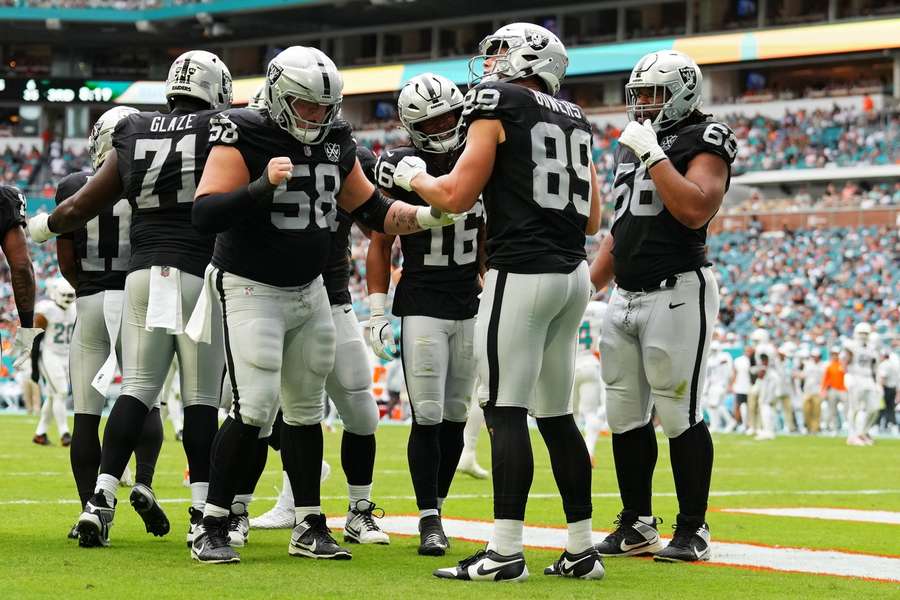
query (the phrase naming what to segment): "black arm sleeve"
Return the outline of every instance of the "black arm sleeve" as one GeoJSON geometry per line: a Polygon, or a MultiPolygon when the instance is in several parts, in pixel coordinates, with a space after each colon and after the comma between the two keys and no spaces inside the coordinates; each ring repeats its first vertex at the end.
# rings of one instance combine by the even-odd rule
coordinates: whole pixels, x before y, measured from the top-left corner
{"type": "Polygon", "coordinates": [[[41,332],[34,338],[31,354],[31,378],[36,384],[40,379],[39,364],[41,349],[41,343],[46,332],[41,332]]]}
{"type": "Polygon", "coordinates": [[[390,207],[395,201],[381,193],[377,187],[368,200],[354,210],[351,215],[355,220],[372,230],[384,233],[385,229],[384,224],[387,213],[390,207]]]}
{"type": "Polygon", "coordinates": [[[198,231],[209,234],[223,232],[239,222],[243,221],[248,213],[271,201],[274,188],[269,182],[265,172],[261,177],[236,191],[203,195],[195,199],[192,209],[192,223],[198,231]]]}

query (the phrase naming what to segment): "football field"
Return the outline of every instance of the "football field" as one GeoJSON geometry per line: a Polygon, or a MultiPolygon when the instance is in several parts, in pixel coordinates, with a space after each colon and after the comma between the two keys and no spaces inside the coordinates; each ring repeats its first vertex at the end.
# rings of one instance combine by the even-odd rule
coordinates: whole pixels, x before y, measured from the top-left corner
{"type": "MultiPolygon", "coordinates": [[[[3,598],[312,598],[488,598],[583,598],[606,597],[649,598],[900,598],[900,440],[879,440],[873,448],[849,448],[842,438],[783,437],[771,442],[756,442],[736,434],[715,436],[716,454],[709,519],[714,544],[712,562],[698,565],[659,564],[647,559],[606,559],[607,578],[596,583],[543,577],[542,569],[558,557],[565,524],[545,449],[536,431],[531,432],[537,466],[527,513],[526,552],[531,578],[523,584],[491,584],[439,580],[430,576],[433,568],[452,565],[478,548],[490,529],[491,483],[458,475],[443,510],[451,551],[442,559],[416,555],[415,507],[406,459],[407,426],[380,427],[373,499],[388,513],[381,525],[392,535],[390,547],[352,546],[353,561],[319,562],[287,556],[288,531],[252,531],[240,565],[201,565],[191,560],[184,540],[189,492],[181,484],[185,461],[182,449],[168,430],[153,485],[173,525],[167,537],[151,538],[128,503],[128,490],[122,488],[109,548],[81,549],[65,535],[80,513],[65,447],[39,447],[30,442],[36,417],[0,415],[0,594],[3,598]]],[[[593,481],[595,541],[610,529],[619,506],[608,436],[600,441],[593,481]]],[[[346,502],[346,486],[339,462],[340,430],[325,434],[326,455],[333,472],[323,487],[323,504],[339,542],[346,502]]],[[[666,441],[660,437],[660,456],[656,472],[654,512],[665,520],[660,532],[668,537],[677,510],[666,441]]],[[[271,508],[281,480],[279,458],[272,452],[250,511],[253,516],[271,508]]],[[[488,440],[484,433],[478,455],[483,466],[489,465],[488,440]]]]}

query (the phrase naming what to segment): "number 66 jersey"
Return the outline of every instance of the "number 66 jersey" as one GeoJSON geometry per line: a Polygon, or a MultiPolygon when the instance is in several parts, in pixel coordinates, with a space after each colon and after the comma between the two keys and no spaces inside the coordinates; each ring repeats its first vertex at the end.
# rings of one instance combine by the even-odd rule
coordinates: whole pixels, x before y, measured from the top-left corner
{"type": "MultiPolygon", "coordinates": [[[[676,274],[697,269],[707,264],[706,243],[708,223],[697,229],[691,229],[678,221],[665,207],[647,170],[628,147],[619,144],[615,152],[615,176],[613,193],[615,212],[612,229],[615,280],[622,288],[633,290],[656,287],[667,278],[676,274]]],[[[728,166],[729,174],[726,189],[730,180],[730,167],[738,150],[734,135],[728,126],[699,116],[686,119],[676,126],[658,133],[659,144],[677,171],[684,176],[691,160],[700,153],[711,153],[723,159],[728,166]]]]}

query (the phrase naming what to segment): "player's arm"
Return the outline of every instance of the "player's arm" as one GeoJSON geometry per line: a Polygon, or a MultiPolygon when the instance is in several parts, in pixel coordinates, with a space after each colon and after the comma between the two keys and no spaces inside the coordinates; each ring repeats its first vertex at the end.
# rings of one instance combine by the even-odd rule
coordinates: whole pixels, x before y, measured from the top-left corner
{"type": "Polygon", "coordinates": [[[211,148],[199,183],[196,190],[192,211],[192,222],[195,228],[204,233],[218,233],[226,230],[243,219],[258,206],[271,201],[272,191],[283,181],[290,177],[292,168],[289,158],[281,157],[271,159],[266,170],[259,179],[251,183],[249,171],[243,157],[238,149],[232,146],[216,145],[211,148]]]}
{"type": "Polygon", "coordinates": [[[63,276],[74,288],[77,287],[77,266],[75,252],[74,241],[69,238],[61,237],[57,239],[56,248],[59,270],[63,276]]]}
{"type": "Polygon", "coordinates": [[[431,208],[411,205],[401,201],[391,199],[380,192],[366,177],[357,158],[351,171],[345,179],[337,198],[338,205],[350,214],[356,220],[373,231],[396,235],[414,233],[430,228],[442,227],[454,222],[455,216],[441,215],[434,215],[431,208]]]}
{"type": "Polygon", "coordinates": [[[600,185],[598,181],[596,168],[592,161],[590,161],[590,175],[591,193],[589,218],[585,230],[586,234],[593,236],[599,232],[601,221],[601,210],[600,185]]]}
{"type": "Polygon", "coordinates": [[[366,275],[367,291],[370,296],[377,293],[386,294],[389,288],[391,271],[391,256],[395,236],[371,231],[371,236],[366,258],[366,275]]]}
{"type": "Polygon", "coordinates": [[[614,276],[614,267],[612,251],[613,241],[613,236],[611,232],[602,239],[596,256],[590,267],[590,275],[592,284],[596,290],[601,290],[609,285],[614,276]]]}
{"type": "Polygon", "coordinates": [[[41,243],[61,233],[68,233],[84,227],[89,220],[96,216],[105,208],[118,202],[122,196],[122,184],[118,169],[116,152],[111,152],[95,175],[90,178],[84,186],[56,207],[50,215],[40,214],[29,220],[28,228],[34,241],[41,243]]]}
{"type": "Polygon", "coordinates": [[[689,163],[685,175],[681,175],[670,160],[662,160],[648,170],[658,192],[666,208],[680,223],[692,229],[697,229],[709,222],[719,209],[725,195],[729,172],[727,163],[715,154],[703,152],[694,157],[689,163]]]}
{"type": "Polygon", "coordinates": [[[414,157],[404,158],[398,165],[394,175],[394,181],[406,189],[411,189],[432,206],[442,211],[452,213],[463,213],[470,210],[486,185],[493,171],[497,146],[505,141],[505,134],[501,121],[496,119],[480,119],[473,122],[468,128],[465,149],[450,173],[436,178],[428,175],[424,168],[424,163],[419,159],[420,166],[413,172],[408,168],[416,164],[414,157]],[[404,184],[403,177],[408,177],[408,187],[404,184]]]}
{"type": "Polygon", "coordinates": [[[34,313],[35,287],[34,273],[24,229],[18,224],[9,229],[3,236],[0,245],[8,263],[10,271],[10,281],[12,286],[21,327],[28,328],[33,327],[34,313]]]}

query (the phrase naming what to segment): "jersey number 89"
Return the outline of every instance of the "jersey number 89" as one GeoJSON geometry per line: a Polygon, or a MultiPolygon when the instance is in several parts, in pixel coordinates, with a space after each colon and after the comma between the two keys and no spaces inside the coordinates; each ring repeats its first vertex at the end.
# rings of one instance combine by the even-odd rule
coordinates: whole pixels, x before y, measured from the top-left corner
{"type": "Polygon", "coordinates": [[[542,208],[564,210],[571,201],[579,214],[589,217],[592,182],[590,174],[591,133],[581,129],[572,129],[568,134],[558,125],[546,122],[539,122],[531,128],[532,160],[535,165],[533,173],[533,198],[542,208]]]}

